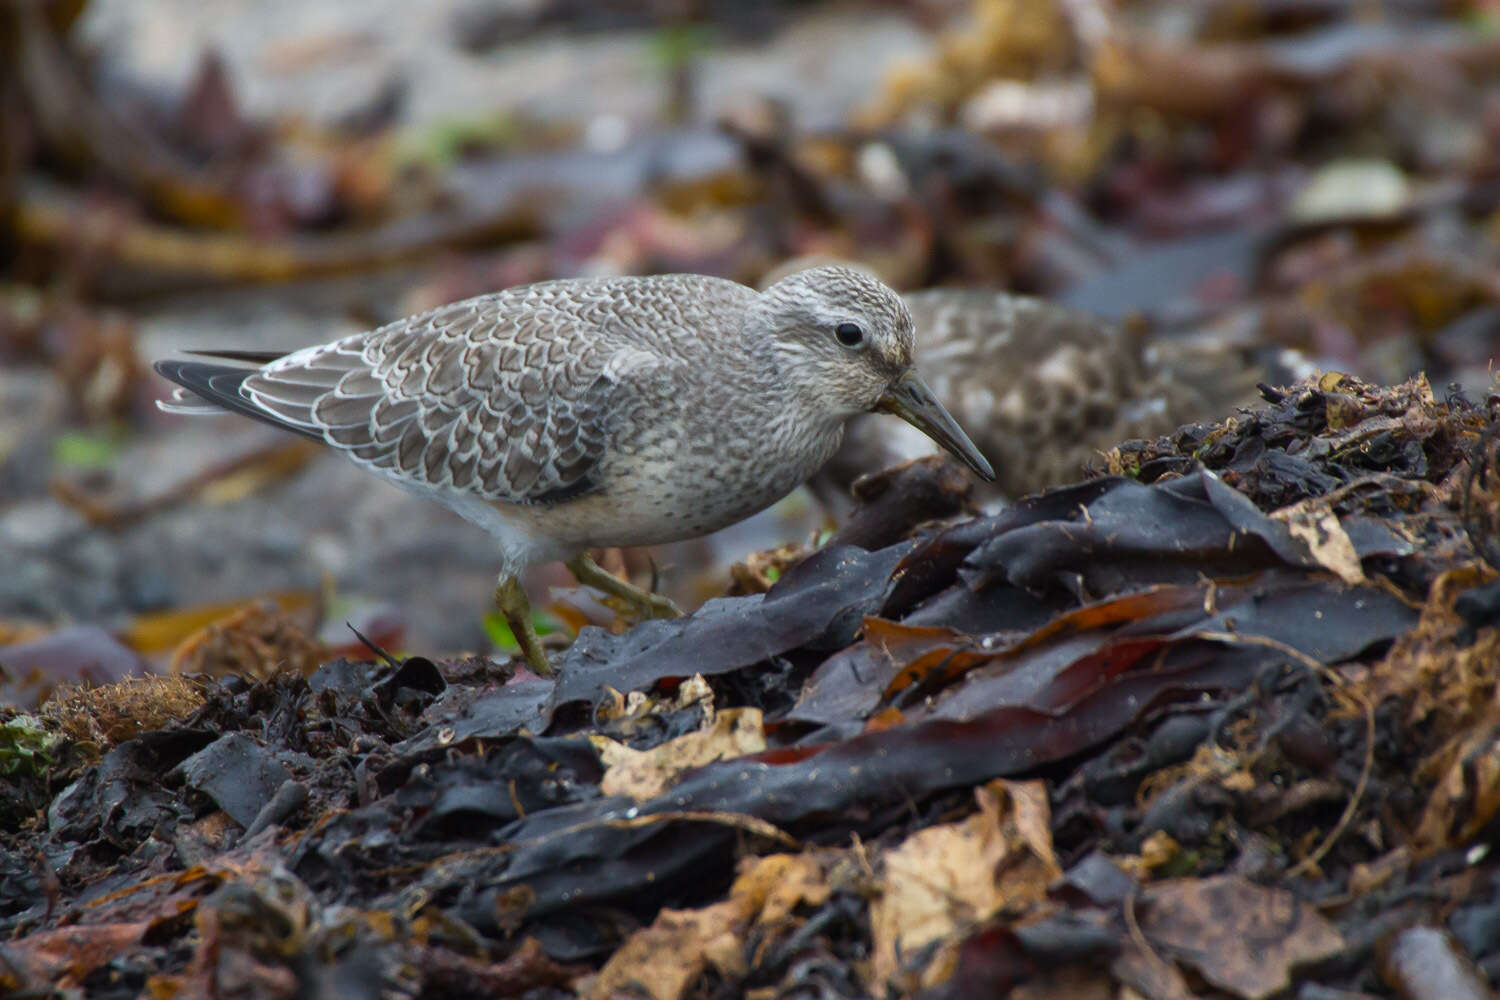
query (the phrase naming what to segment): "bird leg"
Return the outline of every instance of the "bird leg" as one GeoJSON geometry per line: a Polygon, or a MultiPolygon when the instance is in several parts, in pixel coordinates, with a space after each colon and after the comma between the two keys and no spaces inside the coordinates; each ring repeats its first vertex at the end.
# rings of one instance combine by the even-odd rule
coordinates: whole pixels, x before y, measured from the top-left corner
{"type": "Polygon", "coordinates": [[[598,589],[635,607],[643,618],[669,618],[682,616],[683,612],[670,600],[664,596],[635,586],[609,573],[592,560],[586,553],[581,553],[565,564],[580,583],[598,589]]]}
{"type": "Polygon", "coordinates": [[[551,677],[555,673],[544,652],[532,621],[530,601],[516,576],[501,576],[493,595],[496,606],[509,625],[523,655],[531,669],[540,677],[551,677]]]}

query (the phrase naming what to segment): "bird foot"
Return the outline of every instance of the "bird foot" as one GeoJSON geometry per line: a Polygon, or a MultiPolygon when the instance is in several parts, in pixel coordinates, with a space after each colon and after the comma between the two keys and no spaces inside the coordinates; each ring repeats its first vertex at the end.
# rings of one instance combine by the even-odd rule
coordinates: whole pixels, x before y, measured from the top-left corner
{"type": "Polygon", "coordinates": [[[643,590],[644,601],[638,607],[643,618],[655,618],[666,619],[684,616],[684,612],[669,599],[663,595],[643,590]]]}
{"type": "Polygon", "coordinates": [[[581,554],[566,563],[569,569],[580,583],[600,590],[632,606],[643,619],[682,617],[683,613],[672,601],[663,595],[638,587],[611,574],[598,565],[586,554],[581,554]]]}

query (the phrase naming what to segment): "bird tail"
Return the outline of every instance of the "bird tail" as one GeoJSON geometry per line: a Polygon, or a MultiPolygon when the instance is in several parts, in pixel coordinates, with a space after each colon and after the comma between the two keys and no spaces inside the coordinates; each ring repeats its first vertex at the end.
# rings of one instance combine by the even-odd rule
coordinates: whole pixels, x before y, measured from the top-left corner
{"type": "MultiPolygon", "coordinates": [[[[176,414],[199,416],[229,411],[320,441],[324,440],[321,434],[289,424],[262,410],[240,392],[244,381],[259,369],[191,361],[164,360],[153,364],[156,372],[178,385],[170,398],[158,401],[157,406],[163,411],[176,414]]],[[[279,353],[236,351],[190,351],[202,356],[264,364],[281,357],[279,353]]]]}

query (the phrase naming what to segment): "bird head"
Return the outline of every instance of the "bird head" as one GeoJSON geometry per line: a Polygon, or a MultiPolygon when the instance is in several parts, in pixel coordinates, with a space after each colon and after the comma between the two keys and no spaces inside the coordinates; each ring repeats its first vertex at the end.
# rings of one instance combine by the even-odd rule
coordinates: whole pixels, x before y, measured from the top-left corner
{"type": "Polygon", "coordinates": [[[780,357],[780,368],[797,389],[816,398],[820,407],[840,421],[867,411],[891,412],[921,430],[986,481],[994,481],[994,472],[980,452],[923,381],[913,365],[914,331],[910,313],[896,292],[862,270],[840,266],[821,266],[791,274],[761,291],[748,320],[770,334],[780,357]]]}

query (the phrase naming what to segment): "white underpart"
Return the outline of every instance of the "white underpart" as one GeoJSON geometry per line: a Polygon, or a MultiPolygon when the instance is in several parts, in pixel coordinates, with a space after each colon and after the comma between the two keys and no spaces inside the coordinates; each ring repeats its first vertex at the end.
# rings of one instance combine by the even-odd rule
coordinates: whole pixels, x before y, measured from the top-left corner
{"type": "Polygon", "coordinates": [[[580,549],[529,530],[528,526],[504,515],[495,505],[474,494],[447,489],[438,489],[415,483],[375,470],[384,479],[397,485],[407,492],[425,499],[439,501],[464,518],[490,534],[498,544],[500,556],[500,577],[513,576],[533,565],[572,558],[580,549]]]}

